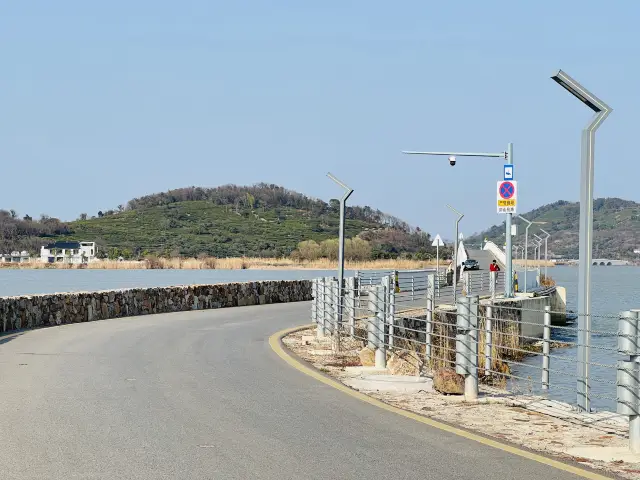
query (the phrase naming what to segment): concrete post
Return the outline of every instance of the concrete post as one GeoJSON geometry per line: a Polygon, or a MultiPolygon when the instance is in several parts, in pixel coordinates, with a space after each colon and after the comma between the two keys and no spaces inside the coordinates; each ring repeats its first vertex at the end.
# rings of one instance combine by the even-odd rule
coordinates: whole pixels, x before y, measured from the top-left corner
{"type": "Polygon", "coordinates": [[[490,304],[486,306],[485,317],[485,375],[491,371],[492,363],[492,330],[493,310],[493,306],[490,304]]]}
{"type": "Polygon", "coordinates": [[[638,324],[640,319],[638,311],[625,311],[620,314],[618,329],[618,350],[620,354],[629,355],[629,361],[617,361],[617,382],[617,413],[629,416],[629,445],[631,452],[636,454],[640,453],[640,341],[639,337],[640,329],[638,324]]]}
{"type": "Polygon", "coordinates": [[[551,306],[544,306],[544,319],[543,336],[542,355],[543,353],[542,362],[543,360],[542,369],[542,390],[549,390],[549,378],[550,356],[549,358],[550,350],[551,328],[551,306]]]}
{"type": "Polygon", "coordinates": [[[378,304],[377,309],[377,320],[376,324],[377,328],[376,330],[377,342],[375,354],[375,366],[382,369],[386,368],[385,328],[386,305],[386,287],[383,285],[379,285],[375,287],[376,291],[376,296],[378,304]]]}

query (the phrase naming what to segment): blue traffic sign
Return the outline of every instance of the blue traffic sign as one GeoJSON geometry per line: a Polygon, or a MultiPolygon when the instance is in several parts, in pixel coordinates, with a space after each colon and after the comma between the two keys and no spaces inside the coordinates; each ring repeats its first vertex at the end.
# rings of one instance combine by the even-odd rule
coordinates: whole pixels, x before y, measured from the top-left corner
{"type": "Polygon", "coordinates": [[[504,167],[504,179],[505,181],[509,180],[513,180],[514,178],[513,164],[505,164],[504,167]]]}

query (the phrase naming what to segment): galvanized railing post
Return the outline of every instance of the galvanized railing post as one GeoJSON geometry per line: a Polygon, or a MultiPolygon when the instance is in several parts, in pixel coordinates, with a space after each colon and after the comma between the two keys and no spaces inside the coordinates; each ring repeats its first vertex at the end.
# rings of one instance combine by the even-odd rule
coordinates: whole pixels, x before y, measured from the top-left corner
{"type": "Polygon", "coordinates": [[[544,306],[544,313],[543,339],[542,350],[542,390],[549,390],[550,347],[551,333],[551,306],[544,306]]]}
{"type": "Polygon", "coordinates": [[[386,302],[386,289],[385,285],[379,285],[375,287],[376,291],[376,297],[378,305],[377,308],[377,315],[376,330],[377,342],[375,354],[375,364],[376,368],[386,368],[385,330],[386,302]]]}
{"type": "Polygon", "coordinates": [[[395,289],[394,287],[395,281],[393,276],[386,276],[383,282],[386,292],[387,316],[386,314],[388,329],[388,342],[389,350],[393,348],[395,333],[395,289]]]}
{"type": "Polygon", "coordinates": [[[494,299],[496,294],[497,274],[498,273],[494,271],[490,272],[490,294],[492,299],[494,299]]]}
{"type": "Polygon", "coordinates": [[[466,401],[477,401],[478,391],[477,354],[477,297],[466,296],[458,299],[457,304],[457,317],[456,324],[457,328],[456,339],[456,372],[465,376],[465,384],[464,395],[466,401]],[[471,333],[475,330],[476,334],[471,333]]]}
{"type": "Polygon", "coordinates": [[[491,371],[492,363],[492,331],[493,309],[493,304],[487,304],[485,312],[485,364],[484,368],[485,370],[485,374],[487,374],[491,371]]]}
{"type": "Polygon", "coordinates": [[[317,338],[320,339],[324,338],[326,333],[325,325],[327,305],[326,304],[326,278],[318,278],[317,281],[317,295],[318,299],[317,312],[317,338]]]}
{"type": "Polygon", "coordinates": [[[340,340],[341,321],[342,305],[343,298],[341,294],[341,289],[340,280],[336,279],[332,279],[331,284],[332,290],[331,294],[333,307],[332,314],[332,326],[331,330],[332,336],[332,350],[336,353],[341,351],[340,340]]]}
{"type": "Polygon", "coordinates": [[[471,295],[471,281],[470,272],[466,271],[468,272],[464,272],[464,286],[466,294],[467,295],[471,295]]]}
{"type": "Polygon", "coordinates": [[[348,307],[345,309],[348,317],[349,330],[349,334],[352,338],[355,336],[356,314],[356,285],[357,279],[353,277],[346,278],[345,306],[348,307]]]}
{"type": "Polygon", "coordinates": [[[620,314],[618,329],[618,350],[620,354],[629,355],[629,361],[617,361],[617,413],[629,416],[629,446],[632,453],[640,453],[640,353],[639,340],[638,336],[640,332],[638,324],[639,316],[638,311],[625,311],[620,314]]]}
{"type": "Polygon", "coordinates": [[[432,341],[433,321],[433,317],[435,302],[435,275],[431,274],[427,276],[427,290],[426,313],[425,338],[425,359],[427,363],[430,362],[432,354],[432,341]]]}
{"type": "Polygon", "coordinates": [[[312,279],[311,284],[312,295],[311,314],[311,322],[317,326],[318,320],[318,315],[317,317],[318,311],[317,307],[318,305],[318,288],[317,279],[312,279]]]}
{"type": "Polygon", "coordinates": [[[412,272],[411,277],[411,300],[414,301],[415,288],[414,287],[414,275],[412,272]]]}
{"type": "Polygon", "coordinates": [[[375,324],[377,321],[378,309],[378,302],[376,296],[376,286],[368,286],[368,309],[366,321],[367,333],[367,347],[370,349],[375,351],[377,345],[376,332],[377,327],[375,324]]]}

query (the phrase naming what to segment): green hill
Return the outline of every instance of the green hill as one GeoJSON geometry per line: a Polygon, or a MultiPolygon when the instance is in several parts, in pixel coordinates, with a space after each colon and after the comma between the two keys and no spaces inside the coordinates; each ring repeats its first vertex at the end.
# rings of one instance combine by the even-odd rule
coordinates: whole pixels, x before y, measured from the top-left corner
{"type": "MultiPolygon", "coordinates": [[[[208,189],[193,187],[178,189],[134,199],[114,210],[99,212],[93,217],[83,214],[79,220],[65,223],[46,217],[39,221],[19,219],[7,212],[0,214],[0,233],[3,225],[15,232],[13,237],[5,239],[2,248],[37,251],[40,245],[55,240],[76,240],[97,241],[100,253],[113,257],[137,258],[149,254],[173,256],[196,256],[203,255],[221,257],[253,256],[270,257],[288,256],[302,240],[314,240],[318,242],[338,236],[339,217],[338,200],[327,203],[275,185],[259,184],[248,187],[229,185],[208,189]]],[[[357,236],[370,242],[373,258],[420,255],[428,256],[431,249],[429,235],[411,227],[403,221],[367,206],[363,207],[354,206],[347,209],[346,234],[348,238],[357,236]]]]}
{"type": "MultiPolygon", "coordinates": [[[[636,260],[638,256],[632,252],[640,247],[640,203],[616,198],[601,198],[594,200],[594,257],[628,260],[636,260]]],[[[551,234],[548,245],[550,255],[565,258],[578,258],[579,202],[558,201],[538,208],[522,215],[530,221],[547,222],[540,226],[551,234]]],[[[504,224],[496,225],[467,239],[471,243],[476,243],[487,237],[501,246],[504,242],[504,232],[505,228],[504,224]]],[[[524,231],[526,224],[520,220],[516,220],[520,225],[515,243],[524,244],[524,231]]],[[[530,229],[530,242],[533,233],[541,234],[534,224],[530,229]]]]}

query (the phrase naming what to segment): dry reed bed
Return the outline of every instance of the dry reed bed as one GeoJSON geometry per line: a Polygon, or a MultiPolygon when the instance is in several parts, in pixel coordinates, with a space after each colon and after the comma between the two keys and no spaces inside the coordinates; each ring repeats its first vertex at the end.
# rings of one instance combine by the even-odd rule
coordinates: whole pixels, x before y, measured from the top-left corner
{"type": "MultiPolygon", "coordinates": [[[[105,260],[82,264],[30,262],[22,263],[0,263],[0,267],[7,268],[30,269],[120,269],[124,270],[139,269],[218,269],[231,270],[254,269],[306,269],[329,270],[336,269],[337,261],[323,258],[311,261],[296,261],[289,258],[251,258],[247,257],[233,258],[216,258],[212,257],[200,258],[164,258],[150,257],[140,261],[126,260],[127,261],[105,260]]],[[[435,266],[434,262],[400,259],[396,260],[346,261],[345,268],[351,270],[401,270],[420,269],[435,266]]]]}

